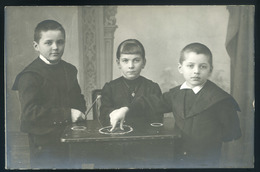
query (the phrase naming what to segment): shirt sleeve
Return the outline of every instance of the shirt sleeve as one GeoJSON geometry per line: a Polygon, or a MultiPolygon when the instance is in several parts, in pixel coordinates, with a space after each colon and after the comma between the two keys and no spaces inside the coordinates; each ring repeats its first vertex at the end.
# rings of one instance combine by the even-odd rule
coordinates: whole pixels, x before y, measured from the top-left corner
{"type": "MultiPolygon", "coordinates": [[[[150,118],[151,122],[163,122],[163,115],[164,113],[157,112],[150,108],[147,109],[147,110],[149,113],[148,112],[149,116],[148,118],[150,118]]],[[[156,83],[154,83],[152,88],[151,93],[150,95],[154,95],[154,96],[159,98],[160,97],[162,96],[162,93],[160,88],[158,84],[156,83]]]]}
{"type": "Polygon", "coordinates": [[[130,110],[133,113],[148,110],[150,110],[158,114],[160,114],[172,112],[172,108],[171,103],[172,100],[171,95],[172,97],[171,92],[166,92],[159,96],[154,94],[152,95],[147,96],[143,96],[138,98],[129,105],[128,106],[130,110]]]}
{"type": "Polygon", "coordinates": [[[152,93],[157,96],[160,97],[162,94],[161,90],[158,84],[156,83],[155,83],[152,90],[152,93]]]}
{"type": "Polygon", "coordinates": [[[75,69],[76,70],[76,74],[75,77],[72,82],[72,87],[69,91],[70,104],[71,108],[77,109],[81,111],[83,113],[85,113],[86,109],[86,103],[84,97],[83,93],[82,95],[81,93],[81,89],[78,83],[77,76],[77,70],[75,69]]]}
{"type": "Polygon", "coordinates": [[[21,104],[22,115],[21,118],[21,131],[36,134],[45,134],[50,132],[60,125],[65,125],[71,121],[71,111],[69,107],[47,107],[41,104],[42,99],[41,91],[41,87],[42,83],[39,75],[31,72],[27,72],[20,77],[18,87],[19,97],[21,104]]]}
{"type": "Polygon", "coordinates": [[[102,89],[101,95],[102,95],[101,101],[100,114],[99,119],[102,125],[104,126],[108,126],[110,124],[110,120],[109,115],[112,111],[116,109],[113,104],[112,97],[112,89],[111,87],[107,82],[102,89]]]}
{"type": "Polygon", "coordinates": [[[222,130],[222,138],[223,142],[226,142],[238,139],[241,137],[240,121],[239,120],[237,112],[236,104],[234,99],[227,99],[218,104],[219,108],[217,108],[218,110],[219,118],[222,130]]]}

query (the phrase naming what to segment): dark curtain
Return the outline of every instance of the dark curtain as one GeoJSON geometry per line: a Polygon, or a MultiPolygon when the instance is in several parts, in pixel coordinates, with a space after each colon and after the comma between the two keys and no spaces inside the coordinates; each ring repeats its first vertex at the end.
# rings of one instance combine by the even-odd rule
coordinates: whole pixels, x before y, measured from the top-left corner
{"type": "Polygon", "coordinates": [[[229,19],[227,31],[226,44],[226,49],[230,57],[231,67],[231,92],[232,96],[236,99],[240,107],[241,111],[239,115],[242,133],[242,136],[239,140],[224,144],[223,149],[222,165],[229,167],[253,167],[254,159],[254,109],[253,105],[254,99],[254,35],[254,6],[228,6],[227,8],[230,14],[229,19]]]}

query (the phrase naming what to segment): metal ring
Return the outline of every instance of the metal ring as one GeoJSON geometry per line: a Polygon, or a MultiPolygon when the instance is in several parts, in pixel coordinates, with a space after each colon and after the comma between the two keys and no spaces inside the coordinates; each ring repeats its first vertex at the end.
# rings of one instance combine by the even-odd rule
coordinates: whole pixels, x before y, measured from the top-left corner
{"type": "Polygon", "coordinates": [[[123,125],[124,128],[128,128],[130,130],[125,132],[120,133],[116,133],[110,132],[108,131],[113,127],[111,126],[104,127],[99,129],[99,133],[109,135],[121,135],[129,133],[133,131],[133,128],[132,127],[127,125],[123,125]],[[101,130],[107,130],[107,132],[103,131],[101,130]]]}
{"type": "Polygon", "coordinates": [[[154,127],[160,127],[164,125],[161,123],[151,123],[150,125],[154,127]]]}
{"type": "Polygon", "coordinates": [[[75,126],[71,127],[72,130],[77,131],[81,131],[86,130],[87,127],[83,126],[75,126]]]}

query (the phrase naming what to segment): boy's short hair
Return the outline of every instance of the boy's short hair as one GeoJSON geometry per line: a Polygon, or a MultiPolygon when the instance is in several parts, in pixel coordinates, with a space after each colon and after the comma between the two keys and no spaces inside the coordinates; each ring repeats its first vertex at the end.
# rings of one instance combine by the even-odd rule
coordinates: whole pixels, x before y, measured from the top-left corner
{"type": "Polygon", "coordinates": [[[134,39],[128,39],[124,41],[118,46],[118,47],[117,51],[116,56],[119,61],[121,54],[140,54],[145,61],[145,51],[143,46],[138,40],[134,39]]]}
{"type": "Polygon", "coordinates": [[[180,56],[179,63],[182,64],[182,63],[185,59],[185,53],[192,52],[194,52],[198,54],[203,54],[207,56],[209,60],[209,65],[210,63],[211,68],[213,68],[212,55],[212,54],[209,48],[203,44],[199,43],[193,43],[189,44],[182,49],[180,56]]]}
{"type": "Polygon", "coordinates": [[[41,32],[43,31],[45,32],[49,30],[57,30],[61,31],[64,36],[64,40],[65,38],[65,31],[62,25],[56,21],[52,20],[45,20],[41,22],[39,22],[34,31],[34,41],[38,43],[41,38],[41,32]]]}

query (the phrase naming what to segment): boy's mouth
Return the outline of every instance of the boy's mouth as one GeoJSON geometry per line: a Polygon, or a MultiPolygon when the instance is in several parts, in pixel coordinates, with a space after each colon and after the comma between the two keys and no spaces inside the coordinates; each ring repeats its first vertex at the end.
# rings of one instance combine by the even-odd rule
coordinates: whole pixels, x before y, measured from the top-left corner
{"type": "Polygon", "coordinates": [[[60,53],[51,53],[51,55],[56,56],[60,55],[58,54],[60,53]]]}
{"type": "Polygon", "coordinates": [[[126,73],[131,74],[135,74],[135,71],[129,71],[126,73]]]}
{"type": "Polygon", "coordinates": [[[197,81],[195,80],[200,80],[200,77],[191,77],[191,79],[197,81]]]}

